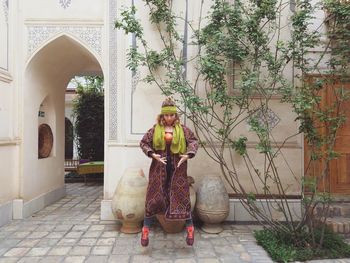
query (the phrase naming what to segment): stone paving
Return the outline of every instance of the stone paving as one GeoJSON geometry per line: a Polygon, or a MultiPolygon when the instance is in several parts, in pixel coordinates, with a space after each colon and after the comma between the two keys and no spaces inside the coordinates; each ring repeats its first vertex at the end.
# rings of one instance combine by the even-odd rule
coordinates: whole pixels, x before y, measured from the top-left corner
{"type": "MultiPolygon", "coordinates": [[[[143,248],[140,244],[140,234],[124,234],[119,231],[120,225],[114,222],[100,220],[100,204],[102,197],[103,185],[90,185],[76,184],[67,184],[67,196],[30,217],[23,220],[15,220],[0,228],[0,263],[21,262],[94,262],[141,263],[156,262],[161,263],[211,263],[254,262],[259,263],[272,262],[264,250],[256,244],[252,231],[258,226],[230,225],[224,225],[224,231],[219,234],[207,234],[196,228],[195,243],[193,247],[188,247],[185,243],[185,233],[173,234],[166,234],[157,225],[152,229],[149,247],[143,248]]],[[[312,261],[316,262],[350,262],[350,260],[336,260],[312,261]]]]}

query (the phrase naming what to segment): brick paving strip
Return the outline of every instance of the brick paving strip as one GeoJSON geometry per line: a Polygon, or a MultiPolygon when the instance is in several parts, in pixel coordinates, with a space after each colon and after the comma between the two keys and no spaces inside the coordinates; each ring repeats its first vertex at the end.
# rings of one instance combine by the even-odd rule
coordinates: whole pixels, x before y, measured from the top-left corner
{"type": "MultiPolygon", "coordinates": [[[[246,262],[263,263],[272,261],[264,250],[257,244],[251,232],[258,226],[234,225],[224,225],[224,231],[219,234],[207,234],[196,228],[195,237],[195,243],[193,247],[188,247],[185,243],[185,233],[173,234],[166,234],[157,226],[153,228],[150,237],[150,245],[146,249],[140,246],[140,234],[124,234],[119,231],[120,225],[112,221],[100,221],[100,204],[102,197],[103,185],[86,185],[79,183],[73,184],[67,184],[67,196],[30,217],[23,220],[15,220],[0,228],[0,263],[23,262],[43,262],[47,263],[54,262],[92,262],[101,263],[106,262],[129,263],[219,263],[246,262]]],[[[311,261],[315,262],[350,262],[349,259],[335,260],[311,261]]]]}

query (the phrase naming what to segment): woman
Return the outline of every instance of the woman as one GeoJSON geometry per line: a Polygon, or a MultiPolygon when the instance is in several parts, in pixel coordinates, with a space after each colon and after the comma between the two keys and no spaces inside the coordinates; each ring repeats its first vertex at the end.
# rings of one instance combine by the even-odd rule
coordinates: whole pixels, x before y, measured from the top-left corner
{"type": "Polygon", "coordinates": [[[162,104],[161,113],[157,119],[157,124],[144,135],[140,143],[140,147],[147,156],[153,158],[150,168],[149,175],[149,180],[146,197],[144,225],[142,229],[141,242],[142,246],[147,246],[149,242],[149,231],[156,214],[164,214],[167,220],[186,220],[186,226],[187,236],[186,241],[188,245],[193,245],[194,241],[194,228],[191,213],[189,186],[187,179],[187,160],[194,157],[198,148],[198,142],[192,131],[188,128],[180,123],[175,104],[169,97],[162,104]]]}

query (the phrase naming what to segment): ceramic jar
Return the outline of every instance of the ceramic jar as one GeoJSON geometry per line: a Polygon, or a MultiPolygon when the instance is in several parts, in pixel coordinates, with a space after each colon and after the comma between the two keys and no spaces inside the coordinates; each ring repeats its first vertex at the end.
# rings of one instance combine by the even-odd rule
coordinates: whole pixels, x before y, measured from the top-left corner
{"type": "Polygon", "coordinates": [[[208,233],[219,233],[223,230],[219,223],[223,222],[229,214],[229,197],[223,182],[219,175],[207,175],[202,178],[202,180],[198,183],[196,204],[195,208],[198,216],[203,222],[202,230],[208,233]]]}
{"type": "MultiPolygon", "coordinates": [[[[156,217],[165,232],[170,233],[178,233],[182,231],[185,225],[185,220],[166,220],[164,215],[160,214],[156,215],[156,217]]],[[[191,208],[191,212],[193,212],[195,206],[196,200],[196,193],[192,185],[194,183],[194,179],[190,176],[188,176],[187,178],[190,186],[190,196],[191,208]]]]}
{"type": "Polygon", "coordinates": [[[145,206],[145,201],[148,182],[144,174],[142,169],[136,168],[128,168],[124,173],[121,178],[116,188],[112,201],[112,211],[116,218],[122,222],[121,232],[126,233],[136,233],[141,232],[141,224],[144,218],[145,206]]]}

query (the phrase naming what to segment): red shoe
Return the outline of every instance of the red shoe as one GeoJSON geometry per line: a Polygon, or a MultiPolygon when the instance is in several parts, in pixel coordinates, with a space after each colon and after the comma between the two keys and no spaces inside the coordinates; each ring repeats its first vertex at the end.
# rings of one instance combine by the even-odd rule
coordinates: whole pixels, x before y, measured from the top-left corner
{"type": "Polygon", "coordinates": [[[187,245],[192,246],[194,242],[194,226],[190,226],[186,227],[187,234],[186,241],[187,245]]]}
{"type": "Polygon", "coordinates": [[[149,234],[150,230],[149,227],[145,227],[145,225],[142,229],[141,240],[141,245],[144,247],[148,246],[149,242],[149,234]]]}

